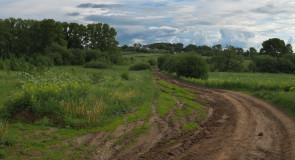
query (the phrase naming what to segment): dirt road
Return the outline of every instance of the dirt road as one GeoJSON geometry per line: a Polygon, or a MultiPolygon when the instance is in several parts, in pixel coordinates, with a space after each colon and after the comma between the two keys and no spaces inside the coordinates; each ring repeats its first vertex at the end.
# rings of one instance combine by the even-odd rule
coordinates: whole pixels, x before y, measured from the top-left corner
{"type": "Polygon", "coordinates": [[[207,116],[196,131],[186,132],[181,134],[177,133],[180,125],[176,122],[171,120],[173,113],[169,114],[165,119],[159,118],[153,108],[153,116],[149,119],[150,130],[149,132],[137,138],[138,140],[133,146],[126,150],[122,151],[113,150],[107,157],[100,159],[152,159],[156,160],[169,159],[179,159],[184,160],[186,159],[199,160],[248,159],[295,160],[295,123],[294,119],[283,112],[275,106],[264,101],[239,92],[223,90],[209,89],[195,86],[176,79],[154,70],[155,75],[159,78],[176,85],[193,90],[209,103],[203,104],[207,109],[207,116]]]}

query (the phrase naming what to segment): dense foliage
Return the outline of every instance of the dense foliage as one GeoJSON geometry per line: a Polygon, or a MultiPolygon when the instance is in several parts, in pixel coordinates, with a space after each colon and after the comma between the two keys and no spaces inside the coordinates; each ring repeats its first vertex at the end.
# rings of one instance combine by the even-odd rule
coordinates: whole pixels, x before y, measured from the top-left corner
{"type": "Polygon", "coordinates": [[[34,67],[40,67],[58,65],[83,65],[86,63],[85,67],[103,68],[109,68],[113,64],[119,64],[122,60],[121,51],[117,48],[118,42],[114,39],[117,33],[115,29],[106,24],[99,23],[95,24],[89,24],[85,26],[81,24],[64,22],[64,23],[54,21],[53,19],[45,19],[41,21],[33,20],[27,20],[10,18],[4,20],[0,19],[0,69],[3,69],[15,71],[24,71],[32,73],[36,68],[34,67]]]}
{"type": "Polygon", "coordinates": [[[211,59],[211,68],[213,71],[226,72],[241,72],[243,69],[243,58],[241,55],[237,55],[236,50],[234,47],[230,46],[228,48],[222,51],[221,52],[218,56],[213,56],[211,59]]]}
{"type": "Polygon", "coordinates": [[[131,66],[130,66],[129,70],[135,71],[142,70],[147,70],[151,68],[151,67],[148,63],[140,62],[141,63],[137,63],[131,66]]]}
{"type": "Polygon", "coordinates": [[[262,43],[262,47],[260,51],[260,54],[266,55],[270,55],[276,57],[278,57],[282,55],[287,54],[293,53],[292,46],[289,44],[285,45],[285,43],[284,41],[277,38],[273,38],[268,40],[267,40],[262,43]]]}
{"type": "Polygon", "coordinates": [[[207,79],[208,77],[208,72],[207,63],[201,57],[194,53],[184,53],[186,54],[181,54],[169,56],[162,56],[158,58],[158,65],[160,65],[160,68],[167,71],[171,73],[176,72],[177,76],[191,77],[194,78],[207,79]]]}
{"type": "Polygon", "coordinates": [[[63,22],[63,23],[55,21],[52,19],[45,19],[41,21],[33,20],[27,20],[10,18],[4,20],[0,19],[0,57],[8,58],[11,53],[18,55],[16,56],[25,55],[30,56],[41,53],[46,54],[46,48],[53,44],[53,43],[66,48],[93,49],[97,49],[102,51],[106,51],[118,45],[118,42],[114,39],[117,34],[115,29],[106,24],[99,23],[95,24],[89,24],[85,26],[81,24],[63,22]]]}

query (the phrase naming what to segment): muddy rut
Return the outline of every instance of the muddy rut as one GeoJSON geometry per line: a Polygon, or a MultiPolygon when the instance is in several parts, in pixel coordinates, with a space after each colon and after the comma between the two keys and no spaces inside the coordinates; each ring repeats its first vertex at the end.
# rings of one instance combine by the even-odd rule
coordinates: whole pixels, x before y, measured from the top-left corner
{"type": "MultiPolygon", "coordinates": [[[[93,155],[93,159],[179,159],[183,160],[190,159],[194,160],[201,159],[199,160],[248,159],[295,160],[295,123],[294,119],[283,112],[275,106],[264,101],[239,92],[225,90],[209,89],[195,86],[177,79],[173,78],[155,70],[154,73],[157,77],[175,85],[192,90],[208,103],[201,104],[207,109],[207,117],[201,122],[199,122],[200,126],[194,131],[183,132],[179,133],[181,127],[181,123],[173,120],[174,113],[170,113],[164,118],[160,118],[157,114],[153,104],[153,114],[149,120],[149,131],[139,136],[134,144],[125,150],[120,150],[120,146],[125,144],[114,144],[115,142],[105,141],[106,135],[102,133],[90,136],[89,140],[93,145],[98,147],[97,152],[93,155]]],[[[196,120],[198,115],[196,113],[195,117],[186,117],[186,121],[196,120]]],[[[131,129],[137,124],[130,124],[125,130],[131,129]]],[[[129,143],[130,139],[126,138],[123,143],[129,143]]],[[[117,133],[124,134],[124,132],[116,130],[117,133]]]]}

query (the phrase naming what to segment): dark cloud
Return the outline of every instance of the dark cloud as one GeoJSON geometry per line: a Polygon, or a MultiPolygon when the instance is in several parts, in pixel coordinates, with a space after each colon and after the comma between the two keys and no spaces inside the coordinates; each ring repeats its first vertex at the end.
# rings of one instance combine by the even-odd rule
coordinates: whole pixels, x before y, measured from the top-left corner
{"type": "Polygon", "coordinates": [[[163,21],[163,18],[153,18],[139,17],[135,17],[131,15],[113,15],[109,16],[101,15],[92,15],[84,17],[85,20],[90,21],[97,22],[108,23],[112,25],[133,25],[154,26],[162,26],[165,21],[163,21]]]}
{"type": "Polygon", "coordinates": [[[68,13],[67,16],[74,16],[72,17],[78,16],[81,14],[77,12],[71,12],[73,13],[68,13]]]}
{"type": "Polygon", "coordinates": [[[253,10],[252,11],[256,13],[262,13],[275,15],[276,14],[285,13],[289,11],[283,10],[283,8],[277,8],[272,4],[268,4],[268,5],[261,7],[257,8],[253,10]]]}
{"type": "Polygon", "coordinates": [[[123,6],[124,5],[118,4],[98,4],[88,3],[84,3],[79,5],[78,4],[77,8],[119,8],[123,6]]]}

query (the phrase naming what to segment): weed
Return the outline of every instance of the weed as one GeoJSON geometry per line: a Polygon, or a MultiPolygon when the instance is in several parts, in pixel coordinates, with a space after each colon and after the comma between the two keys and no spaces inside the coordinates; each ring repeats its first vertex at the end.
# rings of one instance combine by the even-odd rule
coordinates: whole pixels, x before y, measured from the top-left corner
{"type": "Polygon", "coordinates": [[[183,130],[186,131],[191,131],[198,127],[198,124],[194,122],[191,122],[187,124],[188,125],[183,126],[183,130]]]}

